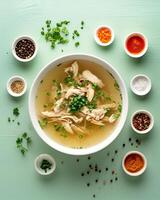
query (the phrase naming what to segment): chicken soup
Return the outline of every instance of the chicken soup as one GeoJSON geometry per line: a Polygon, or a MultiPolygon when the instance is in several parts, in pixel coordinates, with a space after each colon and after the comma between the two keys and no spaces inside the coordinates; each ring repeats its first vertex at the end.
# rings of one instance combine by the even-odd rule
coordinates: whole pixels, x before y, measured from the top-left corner
{"type": "Polygon", "coordinates": [[[114,130],[121,114],[122,106],[122,102],[120,90],[118,84],[112,75],[99,65],[88,61],[78,60],[78,61],[69,62],[61,64],[55,67],[46,74],[40,82],[39,85],[36,98],[36,107],[39,124],[46,134],[62,145],[73,148],[86,148],[99,143],[108,137],[114,130]]]}

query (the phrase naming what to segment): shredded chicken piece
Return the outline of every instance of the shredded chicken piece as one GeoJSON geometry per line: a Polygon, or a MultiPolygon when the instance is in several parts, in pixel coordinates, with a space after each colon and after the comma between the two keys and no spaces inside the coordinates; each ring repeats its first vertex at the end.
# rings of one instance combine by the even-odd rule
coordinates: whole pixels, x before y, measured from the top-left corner
{"type": "Polygon", "coordinates": [[[67,122],[62,122],[62,126],[63,125],[65,130],[70,133],[73,134],[74,134],[74,133],[71,127],[71,123],[69,121],[67,122]]]}
{"type": "Polygon", "coordinates": [[[63,119],[70,119],[74,121],[76,123],[81,123],[83,121],[83,117],[77,118],[79,117],[74,116],[67,115],[60,117],[63,119]]]}
{"type": "Polygon", "coordinates": [[[106,112],[104,109],[98,108],[97,109],[93,109],[89,115],[94,119],[97,120],[99,120],[103,118],[106,112]]]}
{"type": "Polygon", "coordinates": [[[88,108],[85,106],[81,109],[81,113],[85,115],[86,115],[90,112],[88,108]]]}
{"type": "Polygon", "coordinates": [[[115,109],[116,107],[116,103],[109,103],[107,104],[101,105],[98,107],[102,108],[107,109],[109,108],[110,109],[115,109]]]}
{"type": "Polygon", "coordinates": [[[105,116],[102,120],[104,122],[108,122],[109,121],[109,117],[105,116]]]}
{"type": "Polygon", "coordinates": [[[109,121],[108,119],[109,123],[114,123],[116,121],[116,117],[115,119],[114,114],[113,114],[109,117],[109,121]]]}
{"type": "Polygon", "coordinates": [[[80,95],[84,96],[85,94],[85,90],[82,89],[84,88],[77,88],[71,87],[71,89],[70,87],[65,95],[66,100],[67,99],[71,96],[76,95],[80,95]]]}
{"type": "Polygon", "coordinates": [[[61,117],[62,113],[56,113],[52,111],[45,111],[40,113],[45,117],[54,118],[61,117]]]}
{"type": "Polygon", "coordinates": [[[101,89],[104,85],[103,82],[96,76],[88,70],[86,70],[82,72],[82,74],[83,78],[91,82],[97,84],[101,89]]]}
{"type": "Polygon", "coordinates": [[[90,83],[87,87],[87,92],[86,96],[89,102],[91,102],[94,96],[94,89],[93,89],[91,84],[90,83]]]}
{"type": "Polygon", "coordinates": [[[73,124],[71,124],[71,128],[76,132],[78,132],[85,133],[85,131],[81,128],[73,124]]]}
{"type": "Polygon", "coordinates": [[[101,126],[104,126],[104,123],[101,121],[97,121],[93,119],[88,120],[93,124],[101,126]]]}
{"type": "Polygon", "coordinates": [[[65,69],[65,71],[66,73],[71,72],[73,73],[73,77],[76,77],[78,74],[78,69],[79,67],[77,61],[76,61],[70,65],[72,66],[65,69]]]}
{"type": "Polygon", "coordinates": [[[61,106],[64,100],[64,98],[61,98],[55,102],[55,105],[53,109],[55,112],[56,113],[60,112],[61,110],[61,106]]]}

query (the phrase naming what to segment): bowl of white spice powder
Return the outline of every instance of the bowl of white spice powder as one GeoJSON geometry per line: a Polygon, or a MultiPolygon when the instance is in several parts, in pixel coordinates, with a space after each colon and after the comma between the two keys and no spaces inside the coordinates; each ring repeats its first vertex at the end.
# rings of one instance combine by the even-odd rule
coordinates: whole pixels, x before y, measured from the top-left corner
{"type": "Polygon", "coordinates": [[[140,74],[136,75],[131,79],[130,86],[133,93],[139,96],[143,96],[149,93],[151,89],[151,79],[147,76],[143,74],[140,74]]]}

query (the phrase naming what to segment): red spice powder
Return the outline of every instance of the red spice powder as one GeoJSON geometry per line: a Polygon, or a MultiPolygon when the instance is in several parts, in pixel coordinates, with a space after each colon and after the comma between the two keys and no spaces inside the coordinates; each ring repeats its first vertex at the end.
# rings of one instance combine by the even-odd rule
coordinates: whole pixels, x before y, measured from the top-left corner
{"type": "Polygon", "coordinates": [[[134,173],[140,171],[144,166],[144,162],[143,158],[138,154],[134,153],[129,155],[128,155],[125,160],[124,164],[126,169],[127,169],[127,171],[134,173]]]}

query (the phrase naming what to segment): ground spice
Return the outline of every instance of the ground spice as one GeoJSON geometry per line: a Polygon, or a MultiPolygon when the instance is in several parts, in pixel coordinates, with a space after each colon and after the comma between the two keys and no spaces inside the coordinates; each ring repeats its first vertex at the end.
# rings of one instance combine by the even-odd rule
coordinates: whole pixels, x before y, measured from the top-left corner
{"type": "Polygon", "coordinates": [[[10,87],[11,89],[14,93],[21,93],[23,91],[24,87],[24,82],[20,80],[17,80],[12,82],[10,87]]]}
{"type": "Polygon", "coordinates": [[[144,166],[144,161],[142,157],[138,154],[134,153],[135,154],[131,154],[126,157],[124,164],[127,171],[134,173],[140,171],[144,166]]]}

